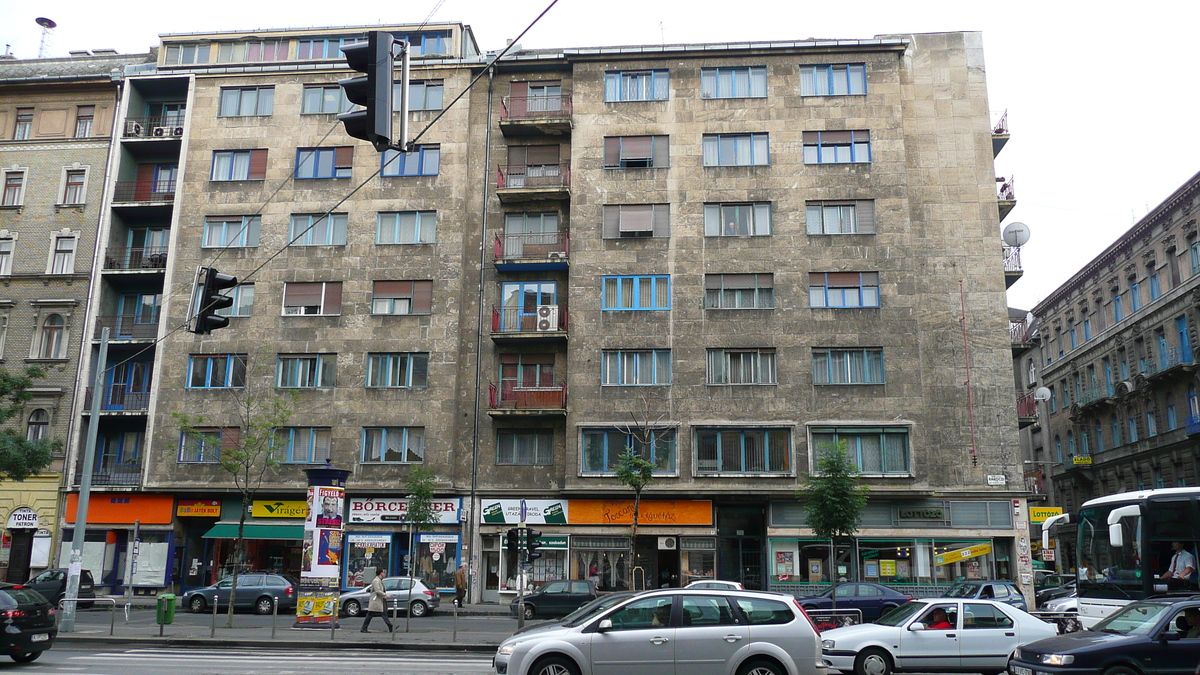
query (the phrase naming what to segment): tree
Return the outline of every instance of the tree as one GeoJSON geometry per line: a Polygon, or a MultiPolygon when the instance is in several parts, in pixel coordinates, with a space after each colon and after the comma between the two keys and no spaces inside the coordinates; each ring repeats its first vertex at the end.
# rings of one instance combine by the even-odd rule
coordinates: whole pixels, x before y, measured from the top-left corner
{"type": "MultiPolygon", "coordinates": [[[[30,441],[17,429],[0,429],[0,480],[22,481],[43,471],[52,463],[54,454],[61,450],[61,441],[46,438],[30,441]]],[[[34,397],[29,391],[34,381],[43,377],[44,373],[39,367],[32,366],[25,369],[24,374],[14,375],[5,370],[0,370],[0,426],[24,413],[24,405],[34,397]]]]}
{"type": "Polygon", "coordinates": [[[639,523],[641,495],[652,481],[655,469],[664,469],[671,458],[672,444],[665,441],[665,434],[669,432],[659,426],[666,413],[651,419],[651,401],[648,395],[642,395],[639,414],[631,413],[631,423],[620,428],[627,438],[626,446],[615,465],[615,474],[619,482],[634,491],[631,534],[629,542],[628,588],[634,589],[632,574],[635,564],[635,547],[639,523]]]}
{"type": "Polygon", "coordinates": [[[293,414],[297,398],[295,391],[277,392],[261,374],[252,382],[248,372],[246,387],[224,389],[235,409],[232,426],[215,427],[202,415],[172,413],[181,431],[188,440],[192,451],[207,456],[212,452],[221,471],[225,472],[241,496],[243,505],[239,512],[238,528],[231,557],[233,572],[226,627],[233,628],[233,613],[239,573],[244,562],[244,532],[247,510],[268,476],[280,463],[272,452],[276,439],[277,429],[286,426],[293,414]]]}
{"type": "MultiPolygon", "coordinates": [[[[416,552],[414,548],[414,531],[421,531],[427,529],[438,521],[438,513],[434,507],[434,492],[436,485],[436,476],[432,471],[421,466],[413,466],[408,473],[405,484],[407,493],[408,505],[406,516],[409,525],[408,568],[409,576],[415,577],[416,552]]],[[[411,612],[411,586],[410,584],[405,615],[406,619],[405,632],[408,632],[411,612]]]]}
{"type": "Polygon", "coordinates": [[[842,440],[835,444],[826,444],[819,448],[816,464],[817,471],[806,478],[802,487],[797,491],[796,496],[805,509],[807,523],[816,537],[831,540],[830,566],[830,577],[833,582],[833,591],[831,599],[835,608],[837,579],[836,552],[839,538],[849,537],[856,533],[868,497],[869,487],[862,483],[856,463],[847,450],[846,441],[842,440]]]}
{"type": "MultiPolygon", "coordinates": [[[[630,444],[621,455],[616,466],[616,477],[620,482],[634,491],[634,503],[632,519],[631,535],[629,541],[629,555],[631,573],[635,554],[634,548],[639,524],[639,513],[641,496],[643,491],[653,480],[654,464],[643,456],[630,444]]],[[[629,588],[634,588],[630,578],[629,588]]]]}

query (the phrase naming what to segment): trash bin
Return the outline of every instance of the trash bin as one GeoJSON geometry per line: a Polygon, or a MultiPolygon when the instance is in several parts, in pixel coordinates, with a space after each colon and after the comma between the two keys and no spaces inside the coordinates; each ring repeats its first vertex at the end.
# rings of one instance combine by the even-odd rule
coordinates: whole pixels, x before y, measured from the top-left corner
{"type": "Polygon", "coordinates": [[[176,604],[176,594],[164,593],[157,596],[156,617],[156,622],[161,625],[164,624],[172,624],[174,619],[176,604]]]}

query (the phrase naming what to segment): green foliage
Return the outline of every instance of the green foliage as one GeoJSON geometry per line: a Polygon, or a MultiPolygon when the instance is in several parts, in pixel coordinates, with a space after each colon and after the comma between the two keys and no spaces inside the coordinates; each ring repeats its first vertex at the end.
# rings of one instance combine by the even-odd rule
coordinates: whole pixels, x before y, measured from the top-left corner
{"type": "MultiPolygon", "coordinates": [[[[0,431],[0,480],[22,481],[43,471],[52,463],[54,454],[61,449],[61,441],[46,439],[30,442],[18,430],[6,429],[0,431]]],[[[0,369],[0,425],[16,418],[20,423],[25,404],[34,397],[28,390],[35,380],[43,377],[44,373],[40,368],[34,366],[26,369],[22,374],[15,375],[0,369]]]]}
{"type": "Polygon", "coordinates": [[[808,476],[796,494],[797,499],[805,506],[807,524],[818,538],[834,539],[853,535],[857,530],[870,488],[862,483],[856,465],[843,440],[835,445],[826,445],[819,449],[817,472],[808,476]]]}
{"type": "Polygon", "coordinates": [[[436,475],[432,471],[421,466],[412,466],[409,471],[405,485],[408,496],[408,503],[407,518],[415,530],[423,530],[438,522],[439,515],[434,506],[434,493],[436,486],[436,475]]]}
{"type": "Polygon", "coordinates": [[[652,482],[655,464],[646,459],[632,447],[627,447],[620,457],[616,465],[616,477],[620,482],[633,490],[639,496],[646,486],[652,482]]]}

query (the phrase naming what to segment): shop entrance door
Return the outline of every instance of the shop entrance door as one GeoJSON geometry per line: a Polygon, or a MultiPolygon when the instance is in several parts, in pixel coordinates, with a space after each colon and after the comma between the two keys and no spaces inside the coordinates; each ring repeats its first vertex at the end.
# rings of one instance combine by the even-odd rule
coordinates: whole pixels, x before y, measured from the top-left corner
{"type": "Polygon", "coordinates": [[[484,557],[484,585],[483,589],[482,602],[487,603],[499,603],[500,599],[499,593],[500,575],[500,553],[497,551],[486,551],[484,557]]]}
{"type": "Polygon", "coordinates": [[[667,587],[677,587],[681,586],[680,579],[680,568],[679,551],[671,549],[666,550],[659,548],[657,562],[658,574],[656,587],[660,588],[667,587]]]}
{"type": "Polygon", "coordinates": [[[741,582],[748,589],[765,589],[763,575],[763,539],[765,519],[764,509],[760,506],[717,506],[718,549],[717,553],[718,579],[741,582]]]}

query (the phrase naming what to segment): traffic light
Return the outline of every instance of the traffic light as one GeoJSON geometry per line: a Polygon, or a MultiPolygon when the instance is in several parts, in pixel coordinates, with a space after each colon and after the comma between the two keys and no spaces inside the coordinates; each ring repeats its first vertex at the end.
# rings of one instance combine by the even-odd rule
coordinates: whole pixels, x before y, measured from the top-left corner
{"type": "Polygon", "coordinates": [[[536,550],[542,546],[540,539],[542,532],[537,530],[530,528],[527,530],[526,541],[527,561],[532,561],[539,558],[543,555],[536,550]]]}
{"type": "Polygon", "coordinates": [[[198,268],[188,317],[192,319],[189,331],[198,334],[207,334],[217,329],[227,327],[229,319],[216,313],[218,310],[230,307],[234,301],[232,297],[221,294],[222,290],[234,287],[239,283],[234,276],[219,273],[215,268],[207,267],[198,268]]]}
{"type": "Polygon", "coordinates": [[[506,531],[506,549],[508,552],[515,553],[519,550],[519,533],[517,528],[512,528],[506,531]]]}
{"type": "Polygon", "coordinates": [[[367,41],[345,46],[342,50],[351,69],[364,73],[363,76],[338,80],[348,101],[363,107],[357,110],[339,114],[337,118],[344,123],[345,131],[349,136],[371,142],[377,151],[382,152],[391,145],[393,116],[392,97],[394,64],[393,49],[394,37],[389,33],[378,31],[369,31],[367,41]]]}

